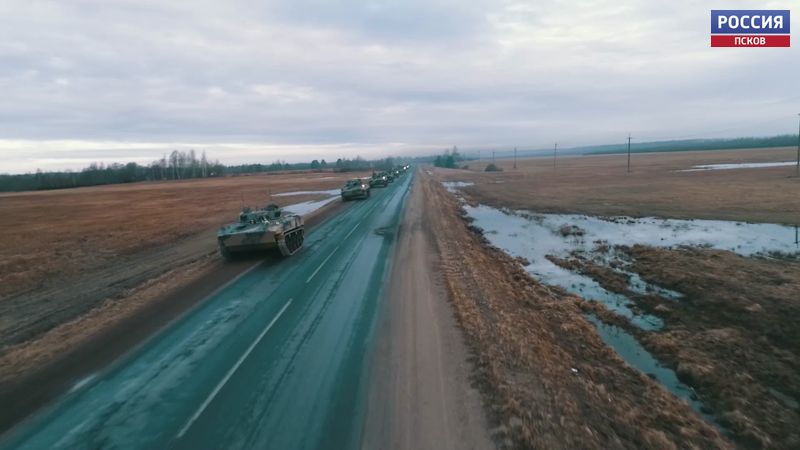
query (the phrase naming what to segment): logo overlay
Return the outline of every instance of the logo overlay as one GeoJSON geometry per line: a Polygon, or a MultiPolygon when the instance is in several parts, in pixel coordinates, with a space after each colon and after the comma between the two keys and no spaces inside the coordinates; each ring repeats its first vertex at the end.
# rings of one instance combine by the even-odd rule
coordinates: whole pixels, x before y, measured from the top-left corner
{"type": "Polygon", "coordinates": [[[711,10],[711,47],[790,47],[790,10],[711,10]]]}

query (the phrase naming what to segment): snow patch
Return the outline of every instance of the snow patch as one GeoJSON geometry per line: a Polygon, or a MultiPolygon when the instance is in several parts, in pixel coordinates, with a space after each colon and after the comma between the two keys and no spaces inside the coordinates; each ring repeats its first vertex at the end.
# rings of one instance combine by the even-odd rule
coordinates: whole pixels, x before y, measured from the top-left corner
{"type": "Polygon", "coordinates": [[[474,183],[472,182],[452,181],[447,182],[442,182],[443,186],[450,192],[457,192],[458,189],[474,185],[474,183]]]}
{"type": "Polygon", "coordinates": [[[784,162],[776,162],[754,163],[730,163],[720,164],[696,165],[689,169],[679,170],[679,172],[692,172],[699,171],[722,170],[742,169],[761,168],[775,167],[792,166],[796,165],[797,161],[788,161],[784,162]]]}
{"type": "Polygon", "coordinates": [[[312,191],[300,191],[288,192],[273,194],[272,195],[276,197],[290,196],[303,195],[324,195],[335,196],[340,193],[340,189],[330,189],[332,190],[312,191]]]}
{"type": "Polygon", "coordinates": [[[329,198],[321,200],[304,202],[285,206],[282,209],[289,212],[303,216],[307,215],[338,199],[338,196],[334,196],[329,198]]]}
{"type": "MultiPolygon", "coordinates": [[[[583,215],[537,214],[524,211],[501,210],[484,205],[472,206],[464,204],[464,209],[475,225],[481,229],[490,243],[515,258],[523,258],[531,263],[524,268],[534,277],[547,284],[559,286],[576,295],[598,301],[643,329],[659,329],[663,322],[655,316],[634,314],[628,297],[607,290],[590,277],[573,272],[554,263],[547,256],[568,259],[576,252],[608,268],[615,255],[605,255],[597,249],[601,247],[612,248],[619,245],[631,246],[637,244],[672,248],[687,246],[728,250],[744,256],[780,254],[789,255],[800,255],[800,247],[795,240],[795,228],[776,224],[754,224],[728,221],[617,217],[603,218],[583,215]]],[[[681,298],[679,293],[645,283],[637,274],[621,271],[630,276],[631,291],[653,293],[674,299],[681,298]]]]}

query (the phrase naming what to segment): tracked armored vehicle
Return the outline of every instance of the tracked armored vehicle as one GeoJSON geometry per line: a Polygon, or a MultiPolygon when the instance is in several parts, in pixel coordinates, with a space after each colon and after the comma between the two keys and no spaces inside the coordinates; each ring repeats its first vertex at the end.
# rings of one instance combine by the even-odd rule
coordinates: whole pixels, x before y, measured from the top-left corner
{"type": "Polygon", "coordinates": [[[360,198],[365,199],[370,197],[370,184],[364,180],[358,179],[351,179],[342,187],[340,191],[343,202],[355,198],[360,198]]]}
{"type": "Polygon", "coordinates": [[[388,179],[385,174],[381,173],[374,173],[370,179],[369,178],[369,183],[371,187],[384,187],[388,186],[388,179]]]}
{"type": "Polygon", "coordinates": [[[221,255],[229,260],[238,254],[277,249],[284,256],[289,256],[297,252],[302,246],[304,238],[304,223],[301,216],[291,213],[284,213],[276,204],[269,204],[263,209],[253,210],[246,206],[239,215],[239,222],[223,226],[218,232],[217,236],[219,248],[221,255]]]}

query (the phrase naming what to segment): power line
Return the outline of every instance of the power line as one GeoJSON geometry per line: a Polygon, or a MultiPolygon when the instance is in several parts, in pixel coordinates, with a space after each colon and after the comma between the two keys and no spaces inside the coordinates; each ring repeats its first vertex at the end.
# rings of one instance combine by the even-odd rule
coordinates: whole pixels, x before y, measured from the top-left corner
{"type": "MultiPolygon", "coordinates": [[[[741,124],[728,127],[705,131],[701,134],[678,135],[663,135],[659,136],[645,135],[637,135],[640,144],[647,143],[666,142],[676,140],[691,140],[695,139],[710,140],[728,140],[737,139],[734,137],[714,137],[715,133],[733,130],[742,129],[744,124],[741,124]]],[[[523,152],[546,152],[547,144],[543,143],[535,143],[523,145],[523,152]]],[[[564,147],[562,144],[562,149],[589,147],[611,146],[615,144],[602,144],[602,138],[596,143],[591,143],[577,144],[570,147],[564,147]]],[[[787,120],[785,115],[783,118],[772,118],[756,122],[748,121],[748,124],[753,124],[757,125],[764,124],[776,124],[787,120]]],[[[479,144],[472,148],[479,148],[478,153],[478,158],[481,159],[481,146],[484,149],[493,145],[503,145],[501,144],[479,144]]]]}
{"type": "Polygon", "coordinates": [[[557,141],[554,145],[553,162],[553,167],[555,170],[556,166],[557,150],[557,148],[558,145],[557,141]]]}
{"type": "Polygon", "coordinates": [[[630,132],[628,136],[627,153],[627,173],[630,173],[631,161],[631,135],[630,132]]]}
{"type": "Polygon", "coordinates": [[[516,169],[517,169],[517,147],[514,147],[514,164],[513,168],[516,169]]]}

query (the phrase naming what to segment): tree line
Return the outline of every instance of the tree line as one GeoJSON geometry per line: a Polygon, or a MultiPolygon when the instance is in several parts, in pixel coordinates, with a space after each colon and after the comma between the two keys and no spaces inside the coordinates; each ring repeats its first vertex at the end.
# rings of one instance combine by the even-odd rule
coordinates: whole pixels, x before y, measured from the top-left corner
{"type": "MultiPolygon", "coordinates": [[[[694,151],[781,147],[792,147],[798,145],[798,134],[786,134],[773,136],[761,137],[722,138],[704,139],[691,139],[634,143],[631,147],[631,153],[647,153],[681,151],[694,151]]],[[[625,143],[617,144],[579,147],[567,150],[571,153],[577,151],[584,154],[600,154],[623,153],[628,150],[625,143]]]]}
{"type": "Polygon", "coordinates": [[[358,157],[353,159],[339,158],[333,163],[328,163],[324,159],[298,163],[288,163],[284,161],[277,161],[270,164],[247,164],[227,166],[216,160],[210,162],[204,150],[199,158],[194,150],[184,151],[176,150],[145,166],[131,161],[127,164],[115,163],[93,163],[79,171],[62,171],[44,172],[38,169],[35,173],[19,174],[0,174],[0,192],[61,189],[90,186],[150,181],[174,180],[215,177],[240,174],[300,170],[328,170],[344,172],[353,171],[386,170],[395,166],[395,159],[390,157],[371,161],[358,157]]]}
{"type": "Polygon", "coordinates": [[[452,150],[449,149],[444,151],[444,153],[440,155],[436,155],[434,159],[434,167],[452,168],[456,168],[458,163],[462,158],[458,151],[457,147],[453,146],[452,150]]]}
{"type": "Polygon", "coordinates": [[[116,163],[107,164],[101,163],[93,163],[79,171],[66,170],[45,172],[38,170],[34,173],[20,174],[0,174],[0,191],[6,192],[11,191],[40,190],[59,189],[121,183],[213,177],[222,175],[226,168],[218,161],[209,161],[204,151],[199,158],[194,150],[184,151],[177,150],[147,165],[142,165],[132,162],[126,164],[116,163]]]}
{"type": "Polygon", "coordinates": [[[277,161],[270,164],[247,164],[225,167],[225,173],[230,174],[258,173],[267,172],[298,170],[331,170],[337,172],[366,171],[373,170],[387,170],[395,167],[395,158],[391,157],[375,160],[367,160],[359,157],[353,159],[343,158],[338,158],[334,163],[329,163],[325,160],[312,160],[311,162],[289,163],[282,161],[277,161]]]}

